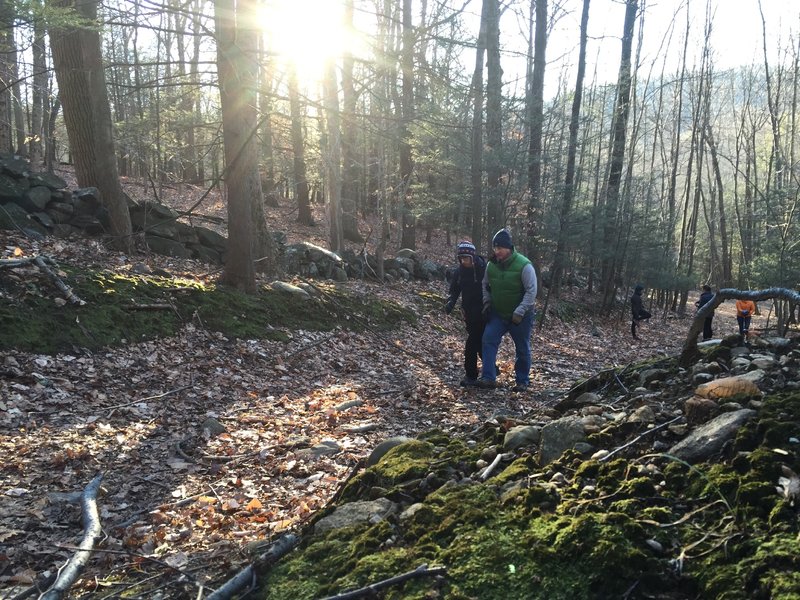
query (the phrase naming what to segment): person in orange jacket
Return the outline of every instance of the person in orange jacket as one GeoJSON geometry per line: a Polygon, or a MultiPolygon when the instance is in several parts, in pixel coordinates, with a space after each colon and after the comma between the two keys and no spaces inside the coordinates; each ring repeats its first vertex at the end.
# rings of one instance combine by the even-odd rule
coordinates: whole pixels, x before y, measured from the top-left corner
{"type": "Polygon", "coordinates": [[[737,320],[740,335],[745,341],[747,337],[752,316],[756,310],[756,305],[752,300],[737,299],[736,304],[737,320]]]}

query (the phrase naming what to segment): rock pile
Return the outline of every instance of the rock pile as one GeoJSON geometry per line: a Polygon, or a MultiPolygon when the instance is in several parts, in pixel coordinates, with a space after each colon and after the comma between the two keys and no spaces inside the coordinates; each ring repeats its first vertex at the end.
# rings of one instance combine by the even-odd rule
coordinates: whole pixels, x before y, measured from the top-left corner
{"type": "MultiPolygon", "coordinates": [[[[108,230],[108,214],[101,201],[99,191],[93,187],[69,190],[65,181],[54,174],[32,172],[26,159],[0,153],[0,229],[18,229],[33,239],[49,235],[68,237],[79,235],[101,235],[108,230]]],[[[215,264],[223,263],[227,239],[210,228],[184,223],[176,211],[165,205],[152,202],[139,203],[128,201],[133,232],[142,236],[149,250],[157,254],[182,258],[192,258],[215,264]]],[[[320,277],[339,281],[377,277],[377,258],[367,253],[344,252],[340,255],[310,243],[286,244],[285,233],[275,232],[274,237],[277,244],[283,272],[316,278],[320,277]]],[[[419,257],[413,250],[403,249],[394,257],[384,260],[384,275],[389,280],[408,280],[414,278],[426,280],[443,280],[445,268],[432,261],[419,257]]]]}
{"type": "MultiPolygon", "coordinates": [[[[601,374],[577,387],[553,407],[541,409],[527,417],[497,415],[462,439],[433,431],[413,440],[385,440],[367,461],[368,468],[347,483],[338,506],[322,513],[303,550],[266,574],[265,589],[290,589],[293,573],[306,572],[324,548],[332,563],[320,565],[315,591],[323,594],[371,583],[371,567],[385,560],[398,573],[422,561],[446,565],[448,576],[442,597],[489,597],[530,598],[530,580],[534,577],[542,598],[561,597],[606,598],[640,587],[642,597],[737,597],[744,580],[765,597],[779,597],[783,579],[774,575],[800,566],[773,560],[775,543],[796,549],[796,507],[800,502],[800,481],[796,474],[800,442],[800,338],[757,338],[742,346],[735,335],[705,349],[703,361],[682,370],[674,358],[629,367],[611,377],[601,374]],[[339,573],[332,567],[345,556],[352,562],[339,573]],[[719,539],[700,533],[725,528],[719,539]],[[365,544],[360,555],[352,552],[359,542],[365,544]],[[503,572],[504,577],[490,578],[482,574],[503,572]]],[[[800,590],[800,578],[791,589],[800,590]]]]}

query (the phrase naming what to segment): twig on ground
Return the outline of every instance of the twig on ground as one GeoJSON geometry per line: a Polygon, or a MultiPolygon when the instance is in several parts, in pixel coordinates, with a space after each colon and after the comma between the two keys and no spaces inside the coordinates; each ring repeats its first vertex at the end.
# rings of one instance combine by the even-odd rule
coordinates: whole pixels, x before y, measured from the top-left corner
{"type": "Polygon", "coordinates": [[[58,600],[64,596],[75,582],[90,558],[95,542],[101,533],[102,529],[96,502],[97,495],[103,476],[101,472],[85,488],[81,501],[84,526],[84,535],[77,550],[64,567],[60,570],[56,580],[50,588],[40,596],[40,600],[58,600]]]}
{"type": "Polygon", "coordinates": [[[224,583],[221,587],[208,596],[206,600],[228,600],[246,588],[254,586],[258,571],[274,563],[298,544],[299,538],[295,535],[289,532],[279,539],[264,553],[260,555],[250,564],[224,583]]]}
{"type": "Polygon", "coordinates": [[[358,598],[367,597],[371,598],[376,596],[377,592],[385,588],[402,583],[410,579],[425,576],[434,576],[445,575],[447,571],[446,567],[433,567],[429,568],[425,563],[412,571],[383,580],[359,589],[326,598],[325,600],[352,600],[358,598]]]}
{"type": "Polygon", "coordinates": [[[480,481],[486,481],[502,460],[504,455],[502,453],[498,453],[491,464],[486,467],[483,471],[480,476],[480,481]]]}
{"type": "Polygon", "coordinates": [[[604,462],[610,459],[614,455],[623,450],[631,446],[645,437],[660,430],[677,421],[683,418],[683,414],[678,416],[655,427],[646,431],[627,443],[613,450],[606,455],[599,459],[599,462],[604,462]]]}
{"type": "Polygon", "coordinates": [[[105,408],[111,413],[117,409],[127,407],[136,404],[166,397],[173,394],[192,388],[192,385],[188,385],[173,389],[163,393],[139,399],[125,403],[110,406],[105,408]]]}

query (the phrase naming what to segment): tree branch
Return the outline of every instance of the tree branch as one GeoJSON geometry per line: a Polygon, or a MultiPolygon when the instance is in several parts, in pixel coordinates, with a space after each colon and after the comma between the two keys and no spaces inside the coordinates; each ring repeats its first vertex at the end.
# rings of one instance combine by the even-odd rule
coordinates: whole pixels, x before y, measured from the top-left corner
{"type": "Polygon", "coordinates": [[[723,301],[731,299],[747,299],[755,302],[769,299],[782,298],[796,304],[800,304],[800,293],[786,288],[774,287],[761,290],[741,290],[730,288],[721,289],[697,312],[687,334],[679,360],[679,364],[684,367],[689,365],[698,357],[697,338],[702,330],[704,321],[723,301]]]}
{"type": "Polygon", "coordinates": [[[447,574],[446,567],[435,567],[429,568],[425,563],[412,571],[375,583],[359,589],[326,598],[325,600],[353,600],[357,598],[367,597],[370,598],[376,597],[376,593],[382,589],[388,587],[402,583],[410,579],[425,576],[435,576],[447,574]]]}
{"type": "Polygon", "coordinates": [[[54,584],[40,596],[38,600],[60,600],[75,582],[90,558],[95,542],[101,534],[101,524],[97,508],[96,498],[103,476],[101,472],[88,484],[84,490],[81,500],[84,530],[84,535],[78,549],[59,573],[54,584]]]}

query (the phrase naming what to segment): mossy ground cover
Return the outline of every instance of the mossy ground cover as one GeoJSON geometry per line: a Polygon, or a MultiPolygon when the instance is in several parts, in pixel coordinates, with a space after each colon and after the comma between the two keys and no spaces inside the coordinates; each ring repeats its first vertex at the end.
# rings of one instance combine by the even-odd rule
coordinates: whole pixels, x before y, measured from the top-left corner
{"type": "MultiPolygon", "coordinates": [[[[465,477],[482,448],[434,434],[391,450],[381,461],[350,481],[341,501],[372,498],[380,494],[418,507],[412,516],[307,537],[301,547],[266,574],[260,597],[271,600],[323,598],[410,571],[422,564],[448,567],[444,580],[418,579],[389,589],[383,597],[394,599],[482,599],[653,598],[800,599],[800,546],[797,508],[775,489],[783,465],[800,472],[800,444],[793,441],[800,432],[800,393],[768,396],[757,419],[742,429],[720,462],[690,465],[663,454],[602,462],[585,460],[572,451],[542,470],[529,455],[519,458],[486,483],[465,477]],[[557,487],[546,482],[555,471],[566,474],[569,484],[557,487]]],[[[481,443],[496,444],[496,437],[481,443]]]]}
{"type": "Polygon", "coordinates": [[[414,313],[398,304],[353,294],[333,285],[317,284],[321,294],[307,301],[300,301],[294,296],[262,286],[255,295],[246,295],[227,288],[187,279],[129,275],[100,270],[65,269],[67,282],[86,304],[57,306],[54,301],[55,291],[45,284],[4,280],[0,296],[0,348],[45,353],[86,348],[92,349],[173,335],[187,323],[229,336],[243,338],[287,338],[286,332],[294,329],[327,330],[342,326],[357,330],[366,327],[381,329],[396,327],[400,322],[414,322],[414,313]]]}

